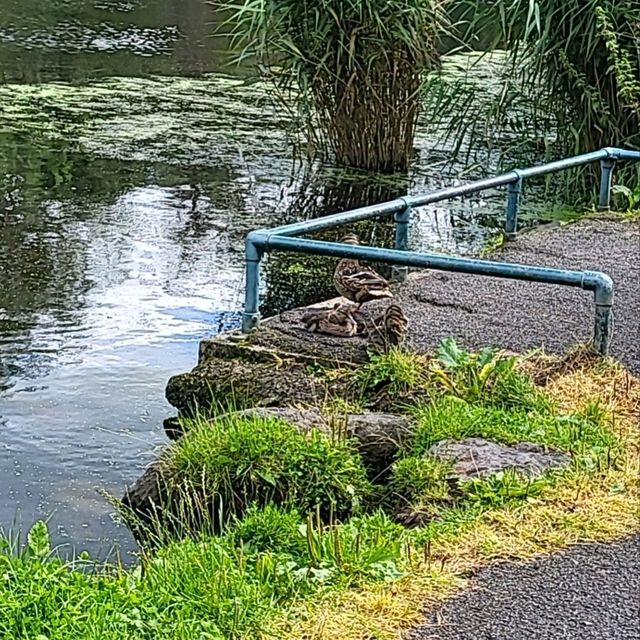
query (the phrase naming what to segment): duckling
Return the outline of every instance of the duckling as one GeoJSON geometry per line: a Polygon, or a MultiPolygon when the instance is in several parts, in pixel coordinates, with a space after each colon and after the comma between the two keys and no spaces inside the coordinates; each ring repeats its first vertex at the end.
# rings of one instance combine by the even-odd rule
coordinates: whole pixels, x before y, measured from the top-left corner
{"type": "MultiPolygon", "coordinates": [[[[369,267],[360,265],[358,260],[345,258],[340,260],[334,273],[334,285],[339,294],[351,301],[358,303],[357,310],[363,304],[369,301],[385,298],[393,297],[386,279],[369,267]]],[[[359,238],[352,233],[342,238],[341,243],[359,245],[359,238]]]]}
{"type": "Polygon", "coordinates": [[[341,239],[341,243],[346,244],[356,245],[360,245],[359,237],[355,234],[347,234],[341,239]]]}
{"type": "Polygon", "coordinates": [[[356,335],[359,329],[358,324],[354,316],[354,309],[352,305],[347,305],[337,302],[332,309],[318,309],[310,310],[301,317],[307,331],[324,333],[341,337],[351,337],[356,335]]]}
{"type": "Polygon", "coordinates": [[[402,309],[399,305],[394,303],[388,306],[383,314],[374,319],[367,328],[368,339],[376,346],[386,351],[392,346],[397,346],[403,343],[406,336],[408,325],[408,321],[402,309]]]}

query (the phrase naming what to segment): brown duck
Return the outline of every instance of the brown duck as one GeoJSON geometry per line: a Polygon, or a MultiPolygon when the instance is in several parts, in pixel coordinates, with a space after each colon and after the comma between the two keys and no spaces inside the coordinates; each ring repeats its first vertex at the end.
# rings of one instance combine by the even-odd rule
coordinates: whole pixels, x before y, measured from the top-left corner
{"type": "Polygon", "coordinates": [[[358,324],[353,314],[355,310],[353,306],[348,304],[336,303],[332,309],[316,309],[310,310],[302,316],[302,321],[308,331],[324,333],[341,337],[352,337],[358,333],[358,324]]]}
{"type": "Polygon", "coordinates": [[[386,351],[392,346],[398,346],[402,344],[406,336],[408,325],[408,321],[401,307],[397,304],[393,303],[386,308],[385,312],[373,320],[367,327],[367,332],[370,342],[376,346],[386,351]]]}
{"type": "MultiPolygon", "coordinates": [[[[334,285],[340,295],[358,304],[358,308],[363,304],[369,301],[385,298],[393,297],[386,279],[369,267],[360,265],[359,260],[345,258],[340,260],[334,273],[334,285]]],[[[341,243],[359,245],[359,240],[357,236],[350,234],[341,239],[341,243]]]]}

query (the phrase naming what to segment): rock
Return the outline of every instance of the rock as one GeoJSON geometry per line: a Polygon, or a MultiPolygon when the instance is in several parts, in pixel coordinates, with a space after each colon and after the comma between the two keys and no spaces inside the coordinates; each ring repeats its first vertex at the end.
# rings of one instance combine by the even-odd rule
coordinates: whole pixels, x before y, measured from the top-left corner
{"type": "Polygon", "coordinates": [[[232,331],[200,342],[198,365],[190,372],[174,376],[167,383],[166,398],[183,415],[189,416],[208,411],[212,404],[242,408],[250,406],[282,406],[296,404],[314,406],[329,394],[344,397],[348,390],[340,388],[340,381],[333,375],[331,382],[318,368],[344,370],[369,360],[367,340],[361,337],[345,338],[307,332],[299,321],[306,309],[300,309],[266,320],[255,330],[247,335],[232,331]]]}
{"type": "Polygon", "coordinates": [[[414,427],[412,422],[405,416],[385,413],[371,413],[325,416],[314,410],[275,407],[271,408],[258,407],[240,412],[245,415],[282,418],[305,432],[315,427],[328,435],[340,435],[354,438],[358,443],[358,450],[372,478],[378,478],[386,473],[397,455],[399,448],[405,446],[412,436],[414,427]]]}
{"type": "Polygon", "coordinates": [[[306,364],[296,361],[273,357],[268,361],[258,361],[230,360],[214,357],[210,357],[198,365],[189,373],[173,376],[167,384],[166,395],[168,402],[178,409],[181,415],[189,416],[210,414],[212,405],[217,408],[231,405],[239,408],[256,405],[263,406],[274,406],[288,404],[314,404],[332,390],[327,380],[310,372],[306,364]]]}
{"type": "MultiPolygon", "coordinates": [[[[278,316],[264,320],[257,329],[247,335],[237,333],[223,334],[201,341],[199,351],[199,362],[201,363],[212,357],[228,359],[237,358],[254,361],[276,354],[280,357],[291,358],[308,363],[314,362],[329,366],[337,366],[348,363],[362,363],[368,361],[367,342],[364,338],[356,336],[348,338],[308,332],[300,320],[309,307],[286,312],[278,316]]],[[[320,307],[333,307],[332,301],[320,307]]]]}
{"type": "Polygon", "coordinates": [[[173,416],[167,418],[163,420],[163,427],[166,435],[170,440],[175,441],[184,435],[184,431],[181,423],[178,416],[173,416]]]}
{"type": "Polygon", "coordinates": [[[154,546],[149,544],[154,531],[158,524],[164,521],[164,514],[167,509],[167,487],[165,479],[167,473],[161,458],[148,466],[140,478],[136,481],[134,485],[128,488],[121,501],[121,515],[137,541],[143,546],[154,546]]]}
{"type": "Polygon", "coordinates": [[[429,453],[442,459],[453,461],[452,477],[462,481],[487,477],[500,471],[511,469],[517,470],[531,477],[539,476],[549,469],[566,467],[571,462],[571,456],[565,453],[549,450],[542,446],[534,443],[524,442],[509,446],[500,444],[481,438],[467,438],[462,440],[444,440],[437,443],[430,448],[429,453]]]}

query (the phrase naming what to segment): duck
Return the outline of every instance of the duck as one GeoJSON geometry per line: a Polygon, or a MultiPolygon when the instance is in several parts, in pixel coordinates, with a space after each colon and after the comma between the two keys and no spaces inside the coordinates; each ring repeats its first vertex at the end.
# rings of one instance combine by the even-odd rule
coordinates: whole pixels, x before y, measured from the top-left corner
{"type": "Polygon", "coordinates": [[[332,309],[314,309],[310,310],[302,316],[302,321],[308,331],[323,333],[340,337],[352,337],[359,333],[359,324],[354,316],[355,310],[353,305],[337,302],[332,309]]]}
{"type": "MultiPolygon", "coordinates": [[[[360,265],[359,260],[345,258],[340,260],[335,269],[333,281],[336,289],[341,296],[357,304],[357,310],[366,302],[380,299],[393,297],[388,281],[382,276],[369,267],[360,265]]],[[[341,242],[345,244],[360,245],[359,238],[354,234],[348,234],[342,238],[341,242]]]]}
{"type": "Polygon", "coordinates": [[[383,313],[372,321],[367,328],[368,339],[376,346],[386,351],[392,346],[398,346],[402,344],[406,336],[408,325],[408,320],[401,307],[398,304],[394,303],[387,307],[383,313]]]}

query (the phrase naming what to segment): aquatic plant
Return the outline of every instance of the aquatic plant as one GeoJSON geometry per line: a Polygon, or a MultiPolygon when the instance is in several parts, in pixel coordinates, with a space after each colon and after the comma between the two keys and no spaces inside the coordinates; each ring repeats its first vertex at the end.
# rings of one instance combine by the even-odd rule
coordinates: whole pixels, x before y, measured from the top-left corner
{"type": "Polygon", "coordinates": [[[308,136],[318,150],[327,146],[339,164],[369,170],[400,171],[408,168],[419,107],[419,92],[424,72],[439,66],[439,56],[435,46],[437,38],[446,30],[445,0],[244,0],[221,3],[233,13],[232,23],[236,42],[243,47],[239,59],[254,58],[265,75],[272,78],[276,96],[286,105],[296,96],[301,115],[306,119],[308,136]]]}
{"type": "MultiPolygon", "coordinates": [[[[555,121],[553,155],[565,155],[582,153],[608,146],[640,147],[640,5],[634,0],[603,1],[599,0],[505,0],[489,3],[482,0],[461,0],[470,10],[471,32],[487,32],[487,25],[491,25],[496,37],[495,43],[511,50],[512,68],[511,86],[506,85],[500,102],[495,105],[494,114],[498,119],[504,115],[507,102],[514,100],[514,96],[526,94],[537,110],[551,114],[555,121]]],[[[630,166],[625,171],[638,181],[640,169],[630,166]]]]}

